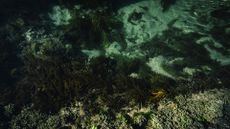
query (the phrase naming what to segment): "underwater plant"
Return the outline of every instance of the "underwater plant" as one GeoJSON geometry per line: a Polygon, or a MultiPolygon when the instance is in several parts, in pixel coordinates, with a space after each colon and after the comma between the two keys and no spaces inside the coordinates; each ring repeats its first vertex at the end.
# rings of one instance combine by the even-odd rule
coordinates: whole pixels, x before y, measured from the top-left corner
{"type": "Polygon", "coordinates": [[[157,89],[155,90],[154,90],[151,92],[150,101],[156,101],[154,102],[159,101],[164,98],[165,98],[167,94],[166,90],[162,89],[157,89]]]}
{"type": "MultiPolygon", "coordinates": [[[[84,65],[84,60],[73,61],[55,60],[50,61],[45,60],[37,59],[33,57],[29,57],[31,58],[24,63],[26,63],[24,67],[25,78],[18,85],[20,89],[24,86],[30,85],[30,93],[24,92],[28,90],[22,91],[17,93],[17,96],[23,96],[23,94],[27,94],[26,98],[31,96],[31,100],[35,105],[35,107],[41,110],[46,111],[57,111],[61,107],[66,104],[70,104],[70,102],[76,99],[76,97],[83,95],[85,91],[89,85],[90,81],[88,80],[93,80],[89,74],[86,67],[84,65]]],[[[16,100],[19,102],[25,100],[16,100]]]]}
{"type": "Polygon", "coordinates": [[[54,112],[59,110],[61,107],[70,105],[73,102],[77,100],[82,100],[87,103],[90,108],[91,112],[99,112],[99,108],[104,110],[105,106],[110,107],[117,110],[126,105],[132,100],[136,101],[138,103],[142,103],[146,101],[150,94],[149,90],[150,86],[148,79],[140,78],[133,78],[128,76],[123,73],[117,73],[117,61],[106,57],[101,57],[93,58],[89,63],[86,58],[80,58],[70,59],[62,57],[50,59],[50,58],[42,59],[44,58],[38,58],[32,54],[27,53],[29,54],[24,56],[23,77],[17,84],[15,91],[16,97],[16,104],[21,105],[25,105],[29,103],[33,103],[35,108],[45,112],[48,111],[54,112]],[[89,100],[94,100],[94,103],[89,103],[89,100]],[[94,108],[98,106],[98,109],[94,108]]]}

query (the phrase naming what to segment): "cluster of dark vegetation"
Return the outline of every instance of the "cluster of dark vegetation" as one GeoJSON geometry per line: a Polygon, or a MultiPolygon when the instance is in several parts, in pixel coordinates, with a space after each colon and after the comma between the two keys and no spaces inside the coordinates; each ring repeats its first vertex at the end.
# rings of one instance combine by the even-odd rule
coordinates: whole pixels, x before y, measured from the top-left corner
{"type": "MultiPolygon", "coordinates": [[[[24,60],[24,65],[22,69],[24,77],[17,84],[15,91],[15,103],[20,106],[25,105],[29,103],[33,103],[36,108],[43,111],[58,111],[61,107],[69,105],[75,101],[85,101],[87,104],[89,101],[93,101],[99,97],[101,97],[104,105],[106,105],[115,109],[119,109],[128,104],[132,100],[138,103],[145,103],[151,97],[152,89],[154,88],[152,85],[153,81],[150,81],[150,77],[142,78],[135,78],[129,77],[129,75],[133,69],[138,71],[138,66],[139,66],[137,61],[131,61],[127,63],[124,62],[120,63],[116,60],[104,57],[98,57],[93,59],[89,62],[84,58],[73,59],[69,59],[47,60],[37,59],[30,55],[24,60]],[[126,70],[123,68],[128,68],[126,70]]],[[[93,106],[94,110],[96,108],[93,106]]]]}
{"type": "Polygon", "coordinates": [[[16,103],[21,104],[25,104],[29,102],[33,102],[36,106],[35,107],[39,109],[46,110],[56,110],[66,104],[68,104],[75,99],[80,96],[84,96],[87,88],[92,79],[91,78],[88,71],[84,66],[84,60],[73,61],[63,60],[48,60],[36,59],[30,56],[29,59],[25,61],[25,65],[23,69],[25,76],[18,84],[15,92],[16,96],[16,103]]]}
{"type": "Polygon", "coordinates": [[[67,59],[67,58],[47,60],[38,59],[28,54],[28,58],[24,60],[24,65],[22,69],[23,73],[23,77],[17,84],[15,91],[15,103],[20,106],[32,103],[36,109],[46,112],[55,112],[64,106],[70,105],[75,101],[81,101],[88,105],[88,108],[92,110],[92,112],[100,112],[96,105],[100,106],[105,105],[113,110],[119,110],[127,105],[146,104],[150,102],[156,103],[163,98],[167,96],[174,96],[178,94],[190,94],[195,92],[202,91],[212,88],[216,88],[219,84],[219,89],[222,86],[215,77],[216,75],[209,77],[205,75],[196,75],[191,80],[175,81],[156,74],[149,74],[149,76],[144,76],[139,78],[135,78],[128,76],[133,72],[139,72],[144,70],[140,67],[143,65],[140,61],[136,60],[119,61],[102,56],[95,58],[93,58],[89,63],[86,58],[67,59]],[[97,102],[100,97],[100,101],[98,104],[97,102]]]}

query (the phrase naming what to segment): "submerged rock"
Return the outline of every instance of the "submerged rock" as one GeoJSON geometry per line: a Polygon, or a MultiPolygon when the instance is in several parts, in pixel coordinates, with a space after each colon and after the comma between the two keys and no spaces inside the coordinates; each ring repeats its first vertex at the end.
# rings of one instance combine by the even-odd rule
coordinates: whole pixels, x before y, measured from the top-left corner
{"type": "Polygon", "coordinates": [[[69,24],[71,19],[72,19],[72,17],[69,10],[66,8],[63,9],[59,6],[55,6],[54,5],[53,10],[50,14],[49,12],[49,16],[52,21],[54,25],[58,26],[63,25],[67,25],[69,24]]]}
{"type": "MultiPolygon", "coordinates": [[[[181,0],[173,1],[158,1],[145,0],[143,1],[137,2],[124,7],[118,10],[118,15],[123,23],[123,29],[125,37],[126,48],[115,54],[124,56],[128,58],[140,58],[147,57],[147,64],[152,70],[152,71],[175,79],[191,77],[198,72],[210,73],[212,67],[216,67],[219,65],[229,65],[230,54],[228,48],[223,48],[224,42],[220,42],[212,35],[213,27],[217,25],[228,25],[226,21],[217,20],[210,15],[213,10],[217,9],[223,5],[226,1],[208,1],[210,2],[198,1],[194,2],[190,0],[186,1],[181,0]],[[172,59],[183,58],[183,63],[179,65],[179,69],[177,68],[178,64],[175,62],[169,63],[172,59]],[[173,3],[170,7],[166,7],[168,3],[173,3]],[[186,68],[193,69],[193,72],[187,70],[186,68]],[[154,60],[161,56],[161,60],[154,60]],[[209,70],[203,68],[209,66],[209,70]],[[164,8],[169,8],[166,12],[164,8]],[[163,3],[163,9],[161,8],[163,3]]],[[[227,37],[226,35],[222,35],[222,37],[227,37]]]]}
{"type": "Polygon", "coordinates": [[[230,105],[229,100],[229,90],[227,89],[223,89],[219,90],[215,89],[214,90],[210,90],[206,91],[203,93],[195,93],[190,96],[184,96],[180,95],[175,97],[175,101],[173,101],[165,100],[160,102],[157,113],[151,115],[151,118],[149,119],[148,128],[156,128],[158,129],[171,128],[175,129],[180,128],[199,128],[203,129],[208,127],[215,128],[229,128],[230,126],[230,125],[225,122],[229,120],[229,117],[225,117],[225,116],[228,112],[224,111],[225,105],[230,105]],[[203,123],[205,123],[208,125],[203,125],[203,123]],[[221,123],[221,121],[223,122],[225,123],[221,123]]]}
{"type": "Polygon", "coordinates": [[[84,128],[88,129],[95,128],[112,128],[133,129],[136,127],[140,127],[148,129],[156,128],[158,129],[173,128],[171,129],[186,128],[198,128],[202,129],[209,128],[229,128],[230,126],[228,122],[230,120],[229,109],[230,102],[229,89],[212,89],[204,92],[194,93],[190,95],[178,95],[173,99],[167,98],[160,101],[157,107],[158,108],[154,108],[150,102],[148,105],[141,107],[136,106],[131,108],[131,107],[124,108],[119,112],[107,112],[112,109],[102,111],[101,109],[96,109],[101,111],[95,114],[91,114],[90,109],[84,104],[80,102],[76,102],[76,104],[71,106],[62,108],[58,113],[54,114],[47,115],[43,114],[38,111],[30,109],[31,107],[23,109],[20,113],[11,120],[11,129],[19,129],[36,128],[40,129],[53,128],[84,128]]]}

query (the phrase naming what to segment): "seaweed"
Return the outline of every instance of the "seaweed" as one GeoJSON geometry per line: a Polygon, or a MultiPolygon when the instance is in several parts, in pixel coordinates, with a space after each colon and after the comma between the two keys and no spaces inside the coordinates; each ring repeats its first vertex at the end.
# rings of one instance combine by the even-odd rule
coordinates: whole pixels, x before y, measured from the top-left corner
{"type": "Polygon", "coordinates": [[[113,111],[128,105],[130,101],[135,101],[135,103],[145,103],[150,95],[151,84],[148,78],[132,78],[121,72],[116,73],[118,68],[116,60],[104,57],[98,57],[91,60],[88,64],[86,59],[82,58],[72,59],[58,59],[46,60],[34,57],[33,55],[28,56],[23,64],[25,64],[22,70],[24,78],[19,81],[15,90],[15,103],[20,106],[30,104],[28,103],[33,103],[35,108],[45,112],[54,112],[58,111],[61,107],[70,105],[77,100],[81,100],[88,105],[91,112],[98,112],[105,106],[111,107],[113,111]]]}
{"type": "Polygon", "coordinates": [[[25,65],[23,69],[24,75],[25,76],[18,84],[18,86],[15,91],[16,95],[16,102],[20,104],[27,103],[31,101],[35,106],[38,109],[45,111],[56,111],[64,105],[66,104],[70,104],[77,96],[81,96],[82,94],[87,93],[85,91],[90,83],[91,82],[87,80],[92,80],[86,67],[84,67],[84,60],[73,61],[63,60],[47,60],[37,59],[32,56],[24,61],[25,65]]]}

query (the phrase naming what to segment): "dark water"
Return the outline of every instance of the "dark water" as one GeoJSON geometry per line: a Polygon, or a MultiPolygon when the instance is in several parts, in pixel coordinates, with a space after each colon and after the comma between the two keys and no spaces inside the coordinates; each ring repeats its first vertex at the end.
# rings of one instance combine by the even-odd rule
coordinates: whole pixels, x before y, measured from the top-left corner
{"type": "Polygon", "coordinates": [[[110,0],[49,0],[32,1],[28,0],[0,0],[0,128],[25,129],[70,128],[88,128],[92,129],[107,128],[167,128],[230,128],[228,121],[230,120],[229,110],[230,44],[230,1],[218,0],[210,1],[206,0],[188,1],[178,0],[126,0],[122,1],[110,0]],[[212,99],[209,103],[206,99],[212,99]],[[170,108],[176,105],[177,108],[170,108]],[[209,110],[207,105],[211,105],[209,110]],[[170,119],[175,117],[179,119],[170,119]]]}

